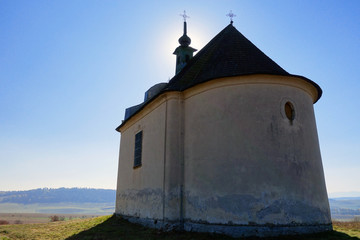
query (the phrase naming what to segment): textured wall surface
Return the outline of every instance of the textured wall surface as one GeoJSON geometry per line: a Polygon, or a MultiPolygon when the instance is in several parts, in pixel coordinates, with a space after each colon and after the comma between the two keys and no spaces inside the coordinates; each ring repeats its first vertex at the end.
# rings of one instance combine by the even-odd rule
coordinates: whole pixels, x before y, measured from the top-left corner
{"type": "Polygon", "coordinates": [[[284,234],[322,231],[331,229],[331,221],[313,107],[317,92],[313,86],[299,78],[262,75],[247,76],[219,79],[196,86],[183,92],[166,92],[149,104],[122,127],[116,209],[116,213],[150,226],[164,228],[183,227],[187,230],[200,231],[218,231],[235,236],[284,234]],[[143,129],[143,165],[139,168],[133,169],[134,135],[143,129]],[[295,116],[294,120],[289,120],[285,112],[285,105],[288,101],[292,104],[295,116]]]}
{"type": "Polygon", "coordinates": [[[214,87],[209,85],[209,90],[200,92],[188,97],[185,102],[185,174],[186,210],[185,218],[194,221],[203,221],[220,224],[248,224],[252,223],[261,224],[290,224],[295,222],[301,224],[330,223],[330,215],[317,134],[312,98],[308,93],[298,87],[274,84],[268,84],[277,79],[270,78],[268,83],[254,83],[229,81],[230,86],[226,84],[214,87]],[[285,115],[284,104],[289,101],[293,104],[295,111],[295,118],[292,122],[285,115]]]}
{"type": "Polygon", "coordinates": [[[166,105],[164,101],[160,100],[135,121],[127,127],[126,131],[122,132],[121,139],[118,173],[117,195],[116,206],[116,213],[144,218],[149,218],[162,219],[163,215],[163,189],[164,169],[165,121],[166,105]],[[134,150],[135,134],[140,131],[143,131],[142,153],[142,166],[137,168],[133,168],[134,164],[134,150]]]}

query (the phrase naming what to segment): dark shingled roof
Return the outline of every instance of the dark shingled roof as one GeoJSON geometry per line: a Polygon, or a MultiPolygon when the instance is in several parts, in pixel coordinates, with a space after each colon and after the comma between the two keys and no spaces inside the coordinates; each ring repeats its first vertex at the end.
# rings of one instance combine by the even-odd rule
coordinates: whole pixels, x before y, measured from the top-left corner
{"type": "Polygon", "coordinates": [[[231,24],[230,24],[217,35],[197,54],[188,63],[186,67],[171,80],[165,90],[175,90],[182,91],[197,84],[216,78],[253,74],[291,75],[283,69],[261,51],[244,36],[231,24]]]}
{"type": "MultiPolygon", "coordinates": [[[[198,84],[214,79],[226,77],[255,74],[264,74],[299,77],[313,85],[318,90],[318,97],[315,102],[322,96],[322,89],[314,82],[304,77],[290,74],[283,69],[271,59],[267,56],[236,29],[232,24],[229,24],[192,58],[182,70],[170,80],[168,84],[155,96],[149,102],[162,93],[168,91],[183,91],[198,84]]],[[[135,112],[128,117],[130,118],[148,104],[146,103],[135,112]]],[[[127,119],[116,129],[118,130],[128,119],[127,119]]]]}

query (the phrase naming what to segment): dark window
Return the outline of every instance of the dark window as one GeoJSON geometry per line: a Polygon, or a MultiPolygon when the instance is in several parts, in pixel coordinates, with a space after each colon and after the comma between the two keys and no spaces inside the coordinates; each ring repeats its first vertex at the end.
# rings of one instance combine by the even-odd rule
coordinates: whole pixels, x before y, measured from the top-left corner
{"type": "Polygon", "coordinates": [[[295,113],[293,105],[289,102],[286,102],[285,107],[285,113],[287,117],[290,121],[294,120],[295,116],[295,113]]]}
{"type": "Polygon", "coordinates": [[[134,168],[137,167],[141,166],[142,152],[142,135],[143,137],[142,130],[135,135],[135,142],[134,159],[134,168]]]}

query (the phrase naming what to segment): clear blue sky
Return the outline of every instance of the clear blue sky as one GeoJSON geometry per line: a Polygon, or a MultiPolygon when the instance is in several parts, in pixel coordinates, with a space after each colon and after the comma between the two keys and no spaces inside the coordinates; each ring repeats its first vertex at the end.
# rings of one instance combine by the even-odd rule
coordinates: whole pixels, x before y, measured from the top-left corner
{"type": "Polygon", "coordinates": [[[188,34],[192,40],[192,47],[200,49],[228,24],[229,20],[225,15],[231,10],[238,16],[234,18],[234,26],[259,48],[290,73],[304,76],[318,83],[323,89],[323,97],[314,105],[328,192],[360,191],[360,36],[360,0],[316,1],[311,0],[297,1],[280,0],[268,1],[162,1],[68,0],[40,1],[0,0],[0,190],[15,190],[45,187],[75,187],[116,188],[116,184],[120,135],[115,129],[123,120],[125,108],[140,103],[146,90],[156,83],[167,81],[175,74],[175,58],[172,54],[182,33],[182,18],[178,15],[185,9],[190,17],[188,21],[188,34]]]}

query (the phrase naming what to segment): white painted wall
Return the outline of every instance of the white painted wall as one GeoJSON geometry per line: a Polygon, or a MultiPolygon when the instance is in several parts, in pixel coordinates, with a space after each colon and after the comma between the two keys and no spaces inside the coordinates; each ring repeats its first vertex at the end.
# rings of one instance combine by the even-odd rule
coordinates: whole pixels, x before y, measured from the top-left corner
{"type": "Polygon", "coordinates": [[[259,75],[218,80],[216,84],[209,83],[196,87],[185,94],[185,161],[185,183],[186,209],[185,220],[224,224],[247,224],[251,223],[262,224],[289,224],[293,222],[306,224],[330,223],[329,209],[313,108],[313,100],[317,96],[311,96],[311,87],[305,82],[290,78],[259,75]],[[285,116],[284,105],[288,100],[294,105],[296,117],[292,122],[285,116]]]}
{"type": "Polygon", "coordinates": [[[144,218],[149,218],[162,219],[163,215],[163,200],[164,158],[165,136],[165,124],[166,102],[160,99],[143,111],[143,114],[136,116],[130,120],[126,126],[122,129],[119,162],[117,192],[116,209],[116,213],[124,215],[129,215],[144,218]],[[142,130],[143,132],[142,155],[142,166],[134,169],[134,152],[135,134],[142,130]]]}
{"type": "Polygon", "coordinates": [[[313,103],[317,98],[317,91],[314,86],[300,78],[264,75],[250,75],[212,80],[189,89],[183,92],[166,92],[151,102],[140,112],[127,121],[121,128],[121,138],[116,209],[117,214],[170,221],[179,221],[183,216],[186,222],[218,224],[330,224],[330,215],[313,108],[313,103]],[[143,130],[143,166],[133,170],[134,136],[139,130],[143,130]],[[285,117],[284,106],[288,100],[295,106],[295,118],[292,122],[285,117]]]}

